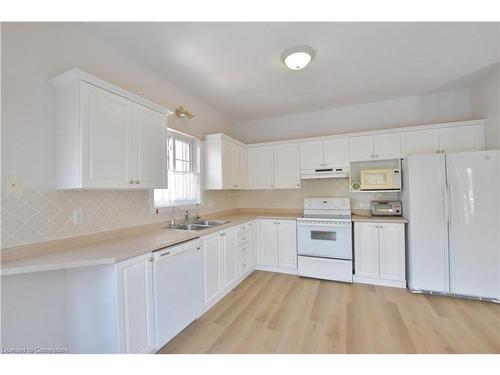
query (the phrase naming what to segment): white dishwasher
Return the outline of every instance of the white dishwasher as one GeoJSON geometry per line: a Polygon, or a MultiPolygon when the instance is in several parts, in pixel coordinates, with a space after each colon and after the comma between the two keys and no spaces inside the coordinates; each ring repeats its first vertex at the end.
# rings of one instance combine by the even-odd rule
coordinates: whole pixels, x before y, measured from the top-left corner
{"type": "Polygon", "coordinates": [[[167,343],[192,322],[200,316],[203,304],[202,287],[202,262],[201,241],[197,239],[159,250],[153,253],[154,307],[156,338],[156,346],[158,350],[167,343]]]}

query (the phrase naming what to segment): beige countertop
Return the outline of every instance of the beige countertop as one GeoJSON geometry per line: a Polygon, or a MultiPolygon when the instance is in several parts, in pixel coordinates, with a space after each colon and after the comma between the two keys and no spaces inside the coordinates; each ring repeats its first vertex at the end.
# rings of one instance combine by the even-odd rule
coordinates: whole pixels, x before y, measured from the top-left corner
{"type": "Polygon", "coordinates": [[[365,215],[353,214],[352,217],[352,221],[355,222],[368,222],[389,223],[408,223],[407,219],[403,217],[387,216],[375,216],[365,215]]]}
{"type": "Polygon", "coordinates": [[[209,215],[210,219],[230,221],[229,223],[222,225],[198,231],[182,230],[167,228],[164,223],[145,226],[140,229],[131,228],[126,230],[121,230],[119,234],[112,237],[104,232],[72,238],[25,246],[2,252],[1,275],[10,275],[34,272],[66,269],[115,263],[141,255],[188,240],[201,237],[258,218],[295,219],[300,216],[300,212],[261,210],[257,211],[242,211],[209,215]]]}

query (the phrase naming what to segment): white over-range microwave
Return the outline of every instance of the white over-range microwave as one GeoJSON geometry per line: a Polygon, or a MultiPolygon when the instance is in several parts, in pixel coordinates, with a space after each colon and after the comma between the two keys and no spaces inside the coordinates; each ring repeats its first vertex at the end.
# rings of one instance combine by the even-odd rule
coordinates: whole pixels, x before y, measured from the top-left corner
{"type": "Polygon", "coordinates": [[[372,169],[370,170],[361,170],[360,172],[361,182],[360,180],[361,190],[401,190],[401,173],[400,169],[372,169]]]}

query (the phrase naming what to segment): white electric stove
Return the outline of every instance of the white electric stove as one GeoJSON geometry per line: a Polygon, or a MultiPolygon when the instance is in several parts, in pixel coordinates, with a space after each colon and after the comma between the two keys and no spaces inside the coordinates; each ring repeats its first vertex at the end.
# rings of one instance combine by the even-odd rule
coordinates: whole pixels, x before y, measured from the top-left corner
{"type": "Polygon", "coordinates": [[[352,282],[353,269],[352,264],[352,229],[350,203],[349,198],[304,198],[304,216],[297,219],[298,253],[298,274],[301,276],[347,282],[352,282]]]}

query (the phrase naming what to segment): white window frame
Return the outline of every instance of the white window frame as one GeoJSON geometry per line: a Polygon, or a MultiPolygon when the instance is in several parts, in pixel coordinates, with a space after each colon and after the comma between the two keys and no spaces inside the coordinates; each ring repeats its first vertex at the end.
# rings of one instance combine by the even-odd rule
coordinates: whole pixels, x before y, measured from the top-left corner
{"type": "MultiPolygon", "coordinates": [[[[198,175],[199,186],[198,199],[181,201],[182,200],[170,201],[164,201],[160,203],[156,203],[154,197],[154,188],[150,194],[151,207],[158,212],[166,212],[168,208],[177,207],[192,207],[197,205],[201,205],[202,197],[202,186],[203,182],[202,180],[201,161],[202,143],[194,137],[184,134],[173,129],[167,128],[167,143],[172,136],[173,140],[172,144],[173,146],[171,151],[167,144],[167,174],[170,170],[170,157],[174,158],[172,162],[174,169],[174,173],[188,173],[198,175]],[[190,144],[190,172],[183,172],[175,171],[175,140],[177,139],[190,144]]],[[[168,184],[172,183],[169,177],[167,180],[168,184]]]]}

